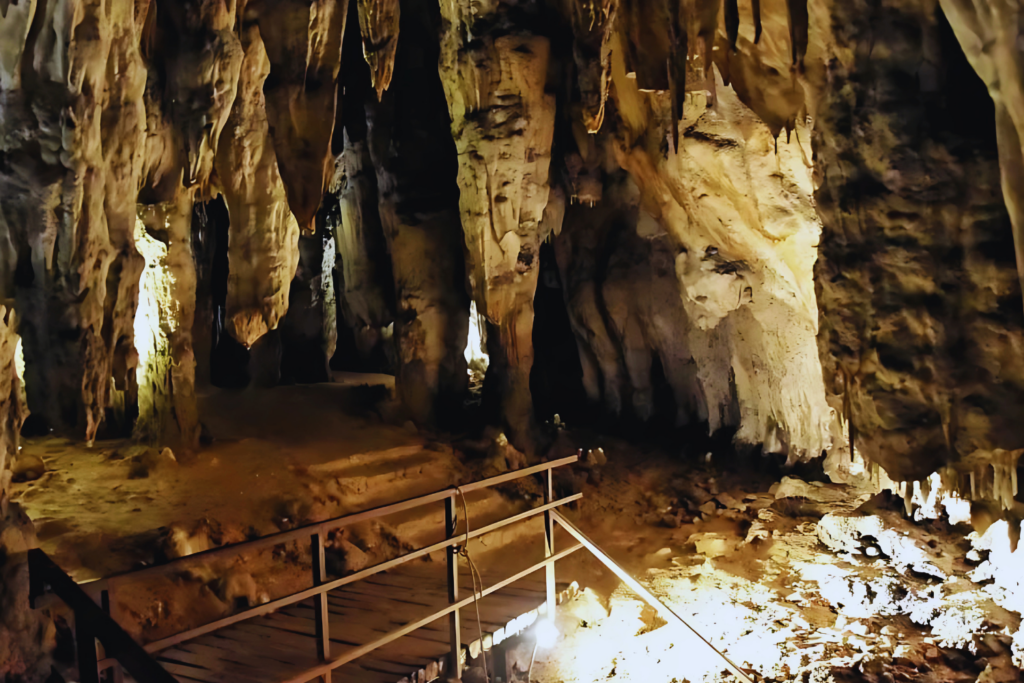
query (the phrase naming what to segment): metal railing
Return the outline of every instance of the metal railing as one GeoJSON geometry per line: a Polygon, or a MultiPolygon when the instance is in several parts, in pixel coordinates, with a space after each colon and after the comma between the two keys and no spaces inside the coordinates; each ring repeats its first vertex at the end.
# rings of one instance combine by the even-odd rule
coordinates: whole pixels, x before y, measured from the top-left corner
{"type": "Polygon", "coordinates": [[[579,454],[457,487],[247,541],[185,556],[170,562],[78,585],[40,550],[31,551],[33,605],[48,587],[74,611],[81,683],[99,683],[100,672],[112,666],[119,677],[118,662],[141,682],[168,683],[176,680],[153,659],[152,655],[178,644],[252,618],[313,598],[316,644],[320,665],[297,674],[292,681],[305,681],[317,678],[328,683],[333,670],[447,615],[450,619],[449,671],[461,677],[462,648],[458,610],[544,567],[547,613],[552,615],[556,603],[554,563],[584,546],[583,542],[557,552],[554,547],[555,508],[583,498],[581,492],[554,500],[553,468],[577,462],[579,454]],[[115,588],[126,582],[181,572],[187,566],[221,559],[308,538],[312,560],[312,587],[180,633],[140,646],[116,623],[115,588]],[[432,614],[336,656],[331,656],[327,592],[439,551],[447,551],[448,606],[432,614]],[[325,540],[328,533],[341,528],[441,501],[445,501],[446,531],[445,540],[334,580],[327,580],[325,562],[325,540]],[[459,595],[456,545],[543,513],[544,517],[545,559],[516,574],[463,599],[459,595]],[[457,533],[457,496],[542,473],[546,476],[543,505],[479,528],[457,533]],[[96,640],[104,647],[104,659],[97,659],[96,640]]]}
{"type": "Polygon", "coordinates": [[[574,525],[555,510],[552,514],[553,519],[582,545],[588,549],[594,556],[648,604],[658,612],[660,616],[668,622],[680,625],[707,650],[707,653],[722,660],[726,668],[744,683],[754,683],[749,675],[732,662],[727,656],[716,648],[686,621],[639,582],[574,525]]]}

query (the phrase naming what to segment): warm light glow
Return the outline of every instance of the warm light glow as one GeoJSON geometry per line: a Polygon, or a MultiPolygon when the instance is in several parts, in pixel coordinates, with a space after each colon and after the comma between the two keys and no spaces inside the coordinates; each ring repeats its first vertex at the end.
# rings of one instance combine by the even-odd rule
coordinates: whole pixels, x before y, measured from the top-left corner
{"type": "Polygon", "coordinates": [[[25,373],[25,363],[23,345],[23,340],[19,335],[15,350],[15,366],[16,374],[20,382],[24,385],[25,373]]]}
{"type": "Polygon", "coordinates": [[[550,619],[545,618],[539,621],[536,626],[535,635],[537,645],[541,648],[549,648],[553,646],[557,640],[559,635],[558,629],[550,619]]]}
{"type": "Polygon", "coordinates": [[[143,388],[151,378],[160,374],[153,366],[157,361],[157,356],[169,356],[169,351],[166,332],[161,329],[160,314],[160,306],[175,306],[171,292],[171,276],[164,265],[167,254],[167,246],[149,235],[141,219],[136,218],[135,237],[136,247],[145,260],[145,268],[140,279],[139,303],[134,321],[135,346],[139,356],[139,361],[136,372],[138,385],[143,388]]]}
{"type": "Polygon", "coordinates": [[[469,332],[464,353],[465,358],[470,370],[483,374],[487,369],[489,361],[486,351],[486,335],[483,317],[478,314],[475,302],[471,302],[469,321],[469,332]]]}

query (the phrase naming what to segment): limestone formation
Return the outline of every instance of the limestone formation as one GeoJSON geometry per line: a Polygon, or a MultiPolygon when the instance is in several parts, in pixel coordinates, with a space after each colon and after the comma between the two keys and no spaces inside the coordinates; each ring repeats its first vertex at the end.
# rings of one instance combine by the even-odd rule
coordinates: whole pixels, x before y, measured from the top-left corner
{"type": "Polygon", "coordinates": [[[357,347],[364,356],[380,343],[386,329],[393,321],[393,310],[387,288],[390,266],[377,203],[376,178],[366,137],[365,122],[359,121],[362,125],[348,126],[343,130],[344,150],[336,161],[336,169],[331,188],[336,194],[336,210],[331,227],[338,255],[341,285],[339,291],[344,319],[355,334],[357,347]]]}
{"type": "Polygon", "coordinates": [[[443,91],[436,67],[437,47],[428,14],[407,12],[403,17],[402,39],[394,63],[403,76],[375,103],[366,92],[369,150],[376,173],[377,210],[391,257],[395,296],[394,341],[398,363],[396,385],[399,397],[417,424],[427,426],[440,422],[451,425],[467,389],[468,375],[464,353],[469,323],[469,299],[466,286],[462,231],[458,209],[458,188],[455,182],[456,148],[450,136],[443,91]],[[427,117],[416,110],[428,105],[432,114],[427,117]],[[419,59],[429,54],[435,59],[419,59]]]}
{"type": "MultiPolygon", "coordinates": [[[[949,486],[968,496],[963,478],[1024,446],[1017,410],[1024,400],[1024,307],[1021,303],[1024,94],[1016,4],[1011,0],[590,0],[477,3],[373,0],[195,0],[4,2],[0,25],[0,291],[20,322],[28,403],[44,426],[91,440],[120,434],[194,449],[198,438],[194,372],[232,385],[329,380],[330,368],[394,370],[405,417],[424,427],[465,419],[467,315],[472,304],[483,318],[490,361],[481,416],[531,456],[544,452],[530,387],[577,383],[593,414],[733,431],[736,444],[809,461],[831,447],[854,451],[905,483],[943,470],[949,486]],[[577,365],[534,371],[535,340],[576,349],[577,365]],[[534,304],[542,268],[546,293],[562,286],[558,319],[534,304]],[[227,211],[210,230],[202,217],[222,200],[227,211]]],[[[999,484],[968,494],[1012,508],[1007,467],[1000,463],[999,484]]]]}
{"type": "Polygon", "coordinates": [[[299,225],[289,206],[269,131],[262,85],[270,73],[270,64],[258,27],[251,24],[242,28],[241,44],[244,52],[236,98],[217,151],[216,171],[230,216],[228,255],[230,266],[228,286],[227,313],[233,335],[246,347],[250,347],[267,332],[275,328],[287,309],[289,285],[297,267],[299,225]]]}
{"type": "Polygon", "coordinates": [[[348,0],[278,0],[255,4],[256,21],[269,64],[262,82],[248,81],[249,87],[263,93],[267,120],[281,177],[288,197],[288,205],[302,231],[313,232],[313,220],[330,176],[330,142],[332,137],[342,41],[348,12],[348,0]]]}
{"type": "MultiPolygon", "coordinates": [[[[488,34],[469,36],[470,31],[485,20],[467,3],[442,3],[443,31],[439,68],[446,95],[459,162],[460,213],[468,251],[467,266],[470,288],[478,310],[488,321],[490,372],[502,401],[502,412],[512,443],[524,450],[533,450],[533,420],[528,377],[532,366],[533,299],[539,271],[539,247],[546,235],[542,223],[549,193],[548,179],[555,113],[555,98],[547,93],[549,46],[547,39],[538,35],[488,34]]],[[[486,23],[497,22],[509,8],[499,2],[486,23]]]]}
{"type": "Polygon", "coordinates": [[[834,6],[847,29],[835,50],[815,129],[818,209],[825,225],[816,276],[823,328],[820,337],[826,385],[838,398],[833,404],[853,427],[853,447],[883,466],[893,478],[919,480],[940,467],[983,450],[1019,448],[1023,437],[1014,407],[1020,400],[1022,332],[1019,288],[1015,280],[1011,229],[1000,192],[998,149],[990,127],[977,126],[978,109],[987,104],[984,89],[967,64],[951,30],[932,4],[907,2],[880,9],[871,22],[856,7],[834,6]],[[894,49],[885,56],[866,54],[881,29],[894,49]],[[866,96],[869,82],[874,103],[870,109],[856,105],[866,96]],[[849,73],[864,73],[862,80],[848,78],[849,73]]]}
{"type": "Polygon", "coordinates": [[[187,193],[180,193],[177,200],[154,205],[140,206],[135,235],[136,245],[147,263],[141,279],[139,308],[135,320],[136,347],[139,355],[139,416],[135,426],[135,434],[142,439],[191,448],[198,444],[199,424],[195,401],[195,362],[192,343],[196,279],[190,243],[191,233],[192,205],[187,193]]]}

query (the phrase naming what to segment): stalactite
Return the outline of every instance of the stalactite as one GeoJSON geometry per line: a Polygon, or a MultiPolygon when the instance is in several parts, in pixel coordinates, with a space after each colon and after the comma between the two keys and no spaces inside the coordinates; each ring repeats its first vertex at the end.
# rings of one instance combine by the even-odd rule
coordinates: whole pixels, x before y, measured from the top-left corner
{"type": "Polygon", "coordinates": [[[675,0],[669,0],[670,14],[667,27],[670,43],[669,55],[667,60],[671,115],[671,124],[670,135],[674,151],[678,153],[679,147],[679,123],[682,119],[686,96],[687,72],[689,65],[689,55],[688,28],[685,21],[680,20],[681,3],[675,0]]]}
{"type": "MultiPolygon", "coordinates": [[[[158,45],[162,53],[151,56],[154,64],[165,60],[167,67],[160,72],[166,80],[166,92],[170,94],[166,115],[183,138],[187,154],[184,183],[205,192],[208,179],[213,169],[215,153],[236,97],[243,52],[235,28],[236,18],[234,8],[222,1],[188,0],[181,2],[160,2],[159,6],[152,0],[146,22],[145,44],[152,50],[158,45]],[[161,18],[161,26],[156,20],[159,11],[161,18]]],[[[177,147],[168,154],[176,163],[177,147]]],[[[147,109],[152,116],[152,108],[147,104],[147,109]]],[[[163,99],[158,94],[153,101],[163,99]]],[[[153,81],[159,80],[154,73],[153,81]]]]}
{"type": "Polygon", "coordinates": [[[215,167],[230,215],[229,248],[230,275],[228,285],[227,307],[228,329],[247,348],[268,331],[274,329],[287,310],[289,287],[297,265],[299,226],[290,210],[270,136],[264,106],[263,83],[271,69],[258,27],[251,25],[242,29],[241,42],[244,52],[237,94],[225,131],[221,136],[216,156],[215,167]]]}
{"type": "Polygon", "coordinates": [[[371,81],[379,101],[391,83],[398,41],[400,18],[400,6],[398,0],[357,0],[359,25],[362,39],[364,57],[370,68],[371,81]]]}
{"type": "Polygon", "coordinates": [[[761,0],[752,0],[752,5],[753,21],[755,29],[755,37],[754,41],[755,45],[760,43],[763,28],[762,23],[761,4],[761,0]]]}
{"type": "Polygon", "coordinates": [[[1003,510],[1012,510],[1017,504],[1015,498],[1018,492],[1017,465],[1024,450],[1012,450],[995,449],[991,451],[979,450],[939,470],[944,492],[954,494],[961,498],[972,501],[988,501],[996,504],[1003,510]]]}
{"type": "Polygon", "coordinates": [[[573,50],[582,102],[584,123],[589,133],[596,133],[602,126],[611,75],[611,46],[620,0],[572,0],[572,18],[574,37],[573,50]]]}
{"type": "Polygon", "coordinates": [[[260,4],[257,19],[259,30],[271,68],[264,84],[266,111],[278,165],[292,213],[303,231],[313,233],[314,219],[331,171],[330,147],[335,121],[334,111],[341,60],[341,42],[346,26],[348,0],[276,0],[260,4]]]}
{"type": "Polygon", "coordinates": [[[104,419],[111,388],[133,393],[134,377],[133,322],[143,261],[133,245],[135,198],[139,188],[145,132],[145,109],[142,101],[147,77],[139,48],[145,16],[136,16],[133,3],[85,3],[71,28],[68,49],[68,81],[73,102],[63,146],[72,175],[62,202],[65,215],[70,216],[58,238],[60,255],[71,255],[68,274],[81,300],[77,308],[82,333],[81,387],[86,440],[93,441],[104,419]]]}
{"type": "Polygon", "coordinates": [[[1019,3],[1000,0],[981,4],[965,0],[940,0],[941,8],[947,15],[968,60],[985,83],[996,106],[996,126],[1004,199],[1012,225],[1020,287],[1024,290],[1024,176],[1024,73],[1024,57],[1020,48],[1024,27],[1021,23],[1019,3]]]}
{"type": "Polygon", "coordinates": [[[724,17],[728,41],[731,51],[736,52],[740,23],[738,0],[724,0],[725,6],[724,17]]]}
{"type": "Polygon", "coordinates": [[[808,46],[808,38],[809,22],[807,0],[786,0],[789,16],[790,35],[792,54],[792,64],[797,71],[802,72],[804,68],[804,60],[808,46]]]}
{"type": "Polygon", "coordinates": [[[680,3],[676,0],[630,0],[621,14],[627,69],[636,82],[637,87],[643,91],[668,91],[670,86],[665,61],[673,48],[669,31],[676,31],[677,40],[686,40],[679,35],[685,32],[685,27],[680,30],[680,3]]]}

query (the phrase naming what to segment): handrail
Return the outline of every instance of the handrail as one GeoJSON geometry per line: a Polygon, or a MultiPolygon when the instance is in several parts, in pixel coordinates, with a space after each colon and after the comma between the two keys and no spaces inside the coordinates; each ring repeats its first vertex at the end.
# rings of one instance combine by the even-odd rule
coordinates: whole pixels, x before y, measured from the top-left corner
{"type": "MultiPolygon", "coordinates": [[[[44,593],[46,583],[75,611],[81,669],[94,674],[120,661],[139,680],[156,683],[171,683],[176,679],[149,656],[180,643],[316,596],[318,649],[324,673],[423,625],[416,622],[383,636],[372,643],[334,657],[329,654],[330,640],[327,632],[326,597],[328,592],[432,553],[447,549],[450,556],[453,547],[504,527],[543,513],[547,521],[556,507],[580,500],[582,492],[553,500],[552,469],[578,461],[577,454],[572,456],[372,509],[306,525],[253,540],[215,548],[176,559],[163,564],[78,584],[40,550],[31,555],[33,602],[44,593]],[[300,539],[311,539],[313,558],[313,586],[309,588],[201,626],[141,646],[123,631],[108,613],[108,597],[115,583],[179,571],[182,566],[274,546],[300,539]],[[445,540],[328,582],[324,574],[324,541],[328,531],[441,501],[446,501],[446,518],[454,510],[456,495],[491,487],[542,472],[546,473],[546,491],[544,504],[479,528],[460,533],[449,523],[445,540]],[[97,662],[95,637],[104,645],[105,659],[97,662]],[[101,595],[103,608],[96,604],[101,595]]],[[[579,545],[556,554],[551,552],[550,538],[545,560],[533,567],[487,589],[483,594],[489,594],[542,567],[551,568],[556,560],[583,546],[579,545]]],[[[432,616],[431,620],[458,613],[459,608],[468,605],[475,598],[454,598],[448,607],[432,616]]],[[[462,645],[457,635],[452,644],[453,655],[462,645]]],[[[83,673],[83,681],[99,680],[83,673]]]]}
{"type": "Polygon", "coordinates": [[[687,629],[704,645],[713,653],[722,659],[729,670],[741,681],[745,683],[753,683],[752,679],[729,659],[726,655],[717,649],[688,623],[652,593],[603,551],[580,530],[557,511],[552,511],[551,514],[555,520],[581,544],[587,548],[598,560],[614,573],[631,589],[660,614],[664,618],[673,620],[687,629]]]}
{"type": "Polygon", "coordinates": [[[305,672],[288,683],[297,683],[310,680],[356,659],[436,620],[473,604],[474,600],[483,598],[545,567],[551,566],[557,561],[585,547],[583,543],[578,543],[554,554],[523,570],[484,589],[477,593],[478,599],[472,596],[461,599],[430,615],[385,634],[371,643],[353,648],[323,664],[305,672]]]}
{"type": "MultiPolygon", "coordinates": [[[[287,606],[342,587],[381,572],[387,571],[408,562],[461,543],[466,540],[466,533],[457,536],[364,569],[358,572],[288,595],[193,629],[152,642],[144,646],[147,652],[154,653],[230,625],[272,612],[287,606]]],[[[505,526],[528,518],[582,498],[582,494],[578,493],[505,519],[490,525],[473,530],[469,534],[470,539],[489,533],[505,526]]]]}
{"type": "Polygon", "coordinates": [[[411,509],[435,502],[439,502],[454,495],[458,487],[464,493],[494,486],[558,467],[576,462],[580,456],[577,454],[457,487],[451,487],[432,493],[364,511],[310,524],[247,541],[221,546],[175,559],[169,562],[140,569],[129,571],[78,584],[91,593],[102,588],[107,582],[129,576],[134,580],[145,576],[160,575],[176,571],[183,565],[211,561],[218,558],[302,539],[308,539],[311,534],[321,534],[346,526],[411,509]]]}
{"type": "MultiPolygon", "coordinates": [[[[164,669],[79,587],[77,583],[58,566],[40,549],[28,550],[28,560],[35,591],[47,584],[74,611],[80,667],[96,666],[96,649],[94,638],[103,644],[105,653],[122,664],[136,680],[148,683],[177,683],[176,679],[164,669]]],[[[89,680],[86,673],[81,680],[89,680]]]]}

